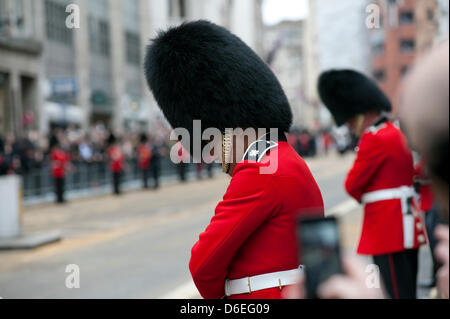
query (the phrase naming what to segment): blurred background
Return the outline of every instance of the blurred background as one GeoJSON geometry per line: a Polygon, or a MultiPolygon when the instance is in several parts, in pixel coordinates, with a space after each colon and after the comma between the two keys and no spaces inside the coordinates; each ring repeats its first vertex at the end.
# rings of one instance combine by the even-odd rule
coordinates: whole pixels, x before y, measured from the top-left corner
{"type": "MultiPolygon", "coordinates": [[[[0,297],[159,297],[175,291],[178,297],[194,295],[187,268],[190,247],[207,222],[226,188],[227,178],[219,177],[198,183],[194,181],[214,177],[217,168],[203,165],[176,166],[167,158],[172,144],[169,140],[170,129],[146,85],[142,70],[145,47],[159,30],[191,20],[208,19],[229,29],[252,47],[277,75],[290,101],[294,115],[294,123],[289,142],[308,162],[324,194],[327,208],[346,214],[357,208],[348,205],[341,184],[353,158],[352,152],[355,142],[345,129],[336,129],[329,114],[320,103],[316,88],[317,79],[321,71],[332,68],[353,68],[371,75],[396,104],[396,93],[402,79],[416,60],[434,44],[449,34],[449,0],[114,0],[0,0],[0,175],[21,175],[23,204],[21,220],[24,233],[56,228],[62,230],[63,243],[36,251],[0,251],[0,297]],[[52,162],[50,148],[52,139],[58,141],[71,160],[65,183],[66,198],[76,201],[63,206],[53,206],[52,162]],[[124,189],[132,192],[125,198],[109,197],[111,180],[107,140],[112,132],[117,137],[126,162],[122,180],[124,189]],[[153,187],[166,186],[158,192],[140,193],[141,177],[138,148],[144,133],[147,137],[146,144],[152,154],[149,167],[153,187]],[[64,264],[84,264],[91,286],[89,290],[69,291],[64,285],[64,264]],[[68,28],[65,21],[72,12],[65,10],[71,3],[79,7],[79,28],[68,28]],[[370,20],[374,4],[380,11],[379,19],[370,20]],[[111,284],[108,280],[112,277],[124,279],[121,283],[111,284]],[[116,239],[119,245],[97,247],[116,239]],[[192,179],[190,186],[178,184],[192,179]],[[108,269],[103,277],[97,272],[108,269]],[[148,231],[158,225],[156,232],[148,231]]],[[[359,219],[349,218],[349,250],[358,234],[359,219]]]]}

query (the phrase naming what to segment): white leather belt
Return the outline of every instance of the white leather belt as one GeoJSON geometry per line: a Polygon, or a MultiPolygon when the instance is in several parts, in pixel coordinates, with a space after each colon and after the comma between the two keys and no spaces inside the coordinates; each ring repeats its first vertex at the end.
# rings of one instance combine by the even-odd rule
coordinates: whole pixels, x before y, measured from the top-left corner
{"type": "Polygon", "coordinates": [[[415,192],[413,187],[403,186],[398,188],[381,190],[367,193],[362,196],[362,203],[367,204],[380,201],[398,199],[402,200],[402,211],[405,215],[408,211],[408,199],[415,197],[415,192]]]}
{"type": "Polygon", "coordinates": [[[270,273],[256,276],[233,280],[225,280],[225,292],[227,297],[234,295],[245,294],[249,294],[255,291],[278,287],[282,290],[282,287],[292,285],[297,283],[301,277],[303,273],[303,266],[299,266],[299,268],[293,270],[270,273]]]}
{"type": "Polygon", "coordinates": [[[362,196],[362,203],[367,204],[387,200],[392,200],[397,199],[401,200],[401,204],[403,217],[403,224],[404,246],[406,249],[413,248],[414,244],[414,216],[411,212],[409,205],[409,200],[415,196],[415,191],[413,187],[407,186],[403,186],[398,188],[381,190],[367,193],[362,196]]]}

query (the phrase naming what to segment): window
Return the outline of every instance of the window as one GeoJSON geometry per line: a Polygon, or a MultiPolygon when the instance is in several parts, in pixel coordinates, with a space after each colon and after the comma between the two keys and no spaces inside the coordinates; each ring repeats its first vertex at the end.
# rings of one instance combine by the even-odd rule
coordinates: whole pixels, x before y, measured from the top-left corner
{"type": "Polygon", "coordinates": [[[126,45],[126,58],[128,63],[136,65],[140,65],[140,39],[138,34],[128,31],[125,33],[126,45]]]}
{"type": "Polygon", "coordinates": [[[408,73],[409,69],[409,66],[402,66],[401,71],[401,75],[404,76],[408,73]]]}
{"type": "Polygon", "coordinates": [[[172,17],[176,17],[185,18],[186,16],[186,0],[168,0],[169,2],[169,15],[172,17]]]}
{"type": "Polygon", "coordinates": [[[32,29],[31,23],[32,23],[31,19],[25,20],[25,13],[24,0],[0,0],[0,35],[4,35],[16,37],[26,37],[31,36],[27,29],[32,29]]]}
{"type": "Polygon", "coordinates": [[[403,39],[402,41],[401,39],[400,46],[401,52],[405,53],[409,53],[414,52],[415,48],[415,41],[411,39],[403,39]]]}
{"type": "Polygon", "coordinates": [[[107,57],[111,56],[110,55],[110,28],[108,22],[98,18],[91,16],[89,19],[89,33],[90,51],[95,54],[107,57]]]}
{"type": "Polygon", "coordinates": [[[182,18],[186,17],[186,1],[184,0],[178,0],[179,12],[179,16],[182,18]]]}
{"type": "Polygon", "coordinates": [[[383,43],[377,43],[374,47],[374,53],[377,55],[383,55],[385,51],[385,44],[383,43]]]}
{"type": "Polygon", "coordinates": [[[10,19],[9,16],[7,2],[6,0],[0,0],[0,35],[8,34],[9,32],[10,19]]]}
{"type": "Polygon", "coordinates": [[[126,51],[126,62],[130,64],[139,66],[140,64],[141,56],[140,51],[141,47],[140,36],[140,20],[139,1],[135,0],[122,0],[122,5],[124,24],[125,47],[126,51]]]}
{"type": "Polygon", "coordinates": [[[374,71],[373,75],[375,79],[379,82],[383,82],[385,80],[386,76],[386,75],[384,70],[378,70],[374,71]]]}
{"type": "Polygon", "coordinates": [[[129,1],[131,0],[122,0],[122,12],[124,29],[128,31],[140,32],[140,14],[139,1],[135,0],[129,1]]]}
{"type": "Polygon", "coordinates": [[[433,21],[435,17],[435,14],[433,10],[429,8],[428,10],[427,8],[427,17],[428,21],[433,21]]]}
{"type": "Polygon", "coordinates": [[[414,23],[414,13],[411,11],[405,11],[400,13],[400,24],[405,25],[409,25],[414,23]]]}
{"type": "Polygon", "coordinates": [[[73,46],[73,35],[71,29],[67,28],[65,24],[66,17],[65,6],[50,0],[46,0],[45,5],[46,27],[46,32],[48,39],[55,41],[68,46],[73,46]]]}

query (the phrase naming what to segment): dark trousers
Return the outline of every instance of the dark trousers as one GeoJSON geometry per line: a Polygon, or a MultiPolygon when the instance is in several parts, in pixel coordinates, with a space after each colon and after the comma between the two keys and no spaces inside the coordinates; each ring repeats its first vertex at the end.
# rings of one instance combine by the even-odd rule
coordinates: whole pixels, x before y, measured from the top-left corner
{"type": "Polygon", "coordinates": [[[439,262],[436,260],[435,253],[435,249],[438,243],[434,235],[435,229],[441,222],[438,211],[438,209],[435,205],[430,211],[425,214],[425,219],[426,227],[429,239],[429,243],[433,261],[433,265],[432,280],[434,284],[436,278],[436,274],[438,270],[441,266],[439,262]]]}
{"type": "Polygon", "coordinates": [[[56,198],[56,202],[60,204],[65,202],[64,197],[64,189],[65,179],[63,178],[54,178],[54,182],[56,198]]]}
{"type": "Polygon", "coordinates": [[[214,177],[213,174],[213,164],[211,163],[212,164],[207,164],[207,168],[208,176],[209,178],[213,178],[214,177]]]}
{"type": "Polygon", "coordinates": [[[152,165],[152,173],[154,181],[154,189],[158,189],[159,187],[159,182],[160,170],[159,166],[154,165],[153,167],[152,165]]]}
{"type": "Polygon", "coordinates": [[[146,169],[141,169],[142,178],[143,184],[144,189],[148,189],[149,187],[148,179],[149,177],[149,170],[148,168],[146,169]]]}
{"type": "Polygon", "coordinates": [[[390,254],[374,256],[374,263],[380,268],[380,274],[387,292],[392,299],[417,299],[417,285],[418,263],[418,249],[414,250],[407,250],[402,252],[390,254]]]}
{"type": "Polygon", "coordinates": [[[181,182],[186,182],[186,164],[182,162],[178,164],[178,168],[179,178],[181,182]]]}
{"type": "Polygon", "coordinates": [[[115,195],[120,195],[121,193],[120,185],[121,179],[121,173],[119,172],[113,172],[113,191],[115,195]]]}

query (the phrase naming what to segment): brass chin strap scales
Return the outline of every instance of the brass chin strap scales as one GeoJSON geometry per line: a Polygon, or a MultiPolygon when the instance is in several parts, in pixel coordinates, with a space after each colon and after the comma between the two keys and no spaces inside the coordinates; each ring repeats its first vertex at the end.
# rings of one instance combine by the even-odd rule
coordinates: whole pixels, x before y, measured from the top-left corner
{"type": "Polygon", "coordinates": [[[231,158],[232,138],[232,131],[231,129],[227,129],[223,132],[222,137],[222,168],[224,173],[228,173],[230,168],[231,158]]]}
{"type": "Polygon", "coordinates": [[[363,132],[363,126],[365,119],[365,115],[361,114],[362,115],[358,115],[356,122],[355,128],[355,132],[354,133],[358,138],[362,136],[363,132]]]}

